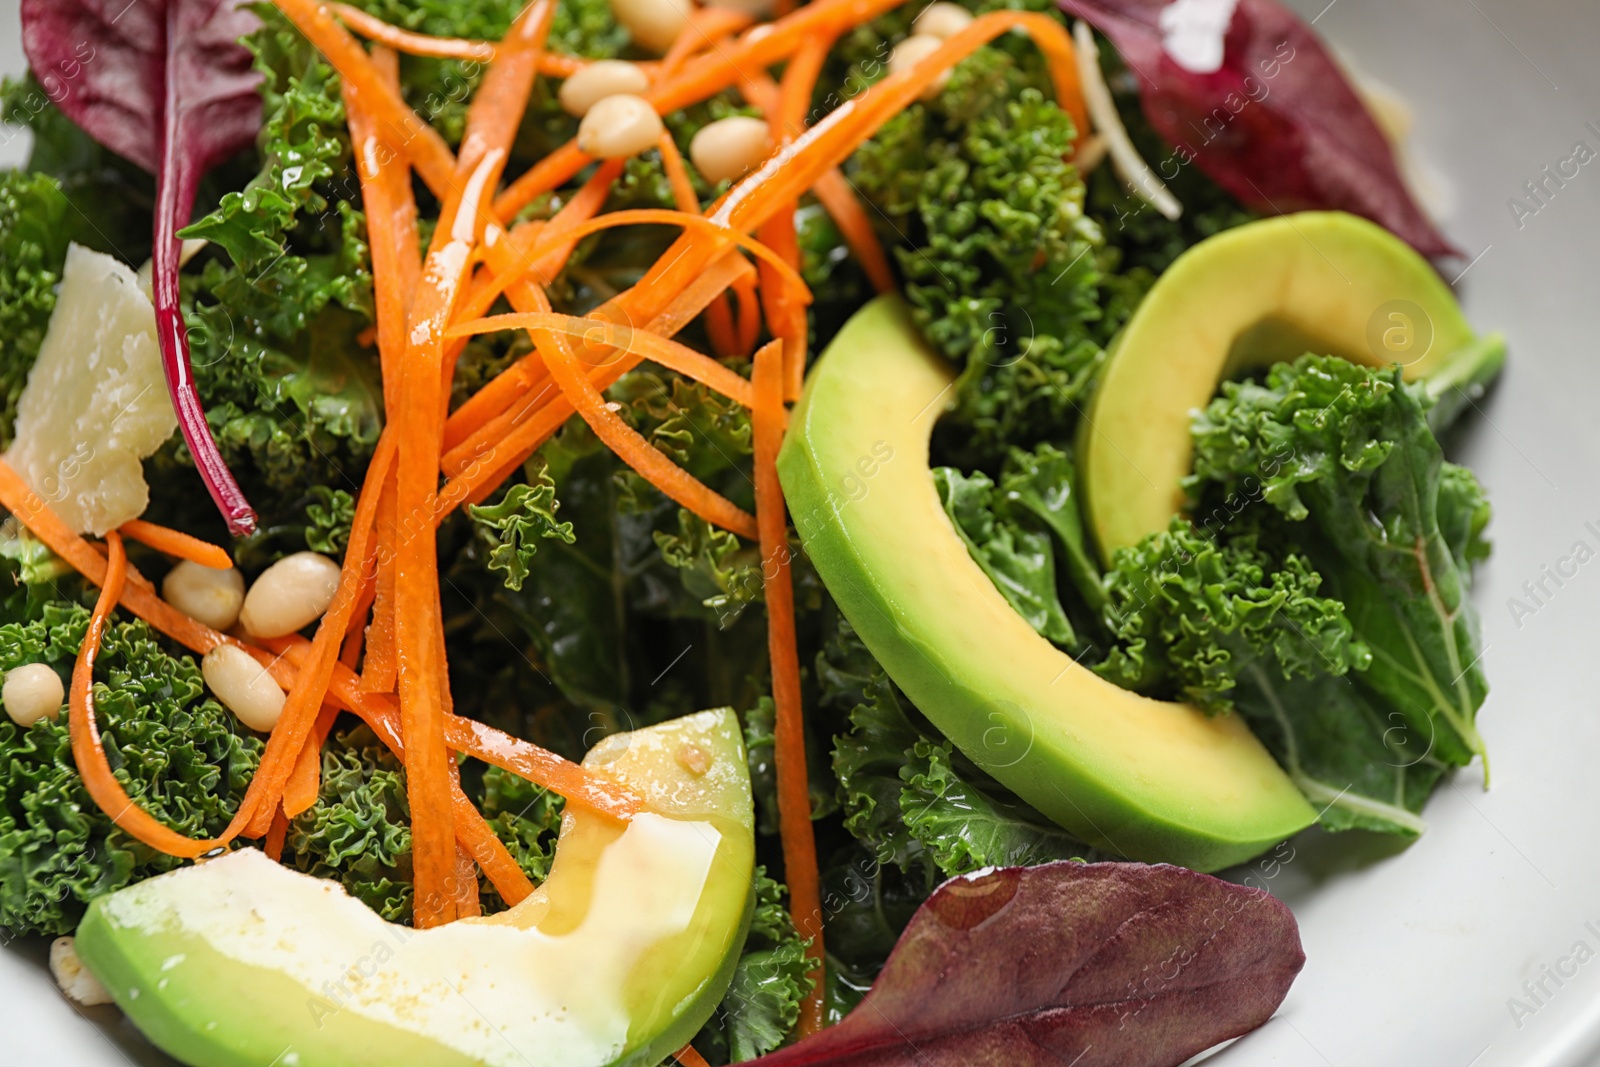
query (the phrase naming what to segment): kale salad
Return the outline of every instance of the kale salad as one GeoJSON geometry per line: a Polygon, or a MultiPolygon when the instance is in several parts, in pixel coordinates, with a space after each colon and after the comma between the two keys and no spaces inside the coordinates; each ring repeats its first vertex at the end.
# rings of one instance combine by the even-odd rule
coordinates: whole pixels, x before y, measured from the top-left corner
{"type": "Polygon", "coordinates": [[[1410,191],[1402,103],[1353,80],[1311,28],[1275,0],[350,0],[22,0],[26,73],[0,84],[0,121],[29,129],[28,161],[0,178],[0,929],[49,940],[52,973],[78,1005],[115,1004],[154,1045],[184,1064],[653,1064],[1178,1063],[1271,1017],[1304,961],[1296,925],[1269,885],[1307,828],[1414,839],[1444,776],[1489,757],[1476,717],[1488,691],[1471,580],[1490,551],[1485,487],[1444,454],[1505,362],[1504,339],[1470,326],[1437,265],[1459,255],[1410,191]]]}

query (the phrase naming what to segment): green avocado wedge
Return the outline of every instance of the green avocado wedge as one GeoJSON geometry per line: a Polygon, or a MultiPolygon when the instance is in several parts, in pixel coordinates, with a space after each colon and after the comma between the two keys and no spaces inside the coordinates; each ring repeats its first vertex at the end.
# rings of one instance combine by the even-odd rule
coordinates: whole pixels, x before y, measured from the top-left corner
{"type": "Polygon", "coordinates": [[[929,437],[954,384],[953,368],[925,345],[898,297],[879,297],[848,321],[811,373],[778,459],[781,481],[805,550],[833,597],[866,644],[915,705],[967,755],[1028,802],[1091,844],[1134,859],[1171,862],[1208,872],[1248,859],[1315,821],[1316,813],[1238,716],[1208,717],[1193,707],[1147,699],[1105,681],[1042,638],[1008,603],[974,561],[940,504],[929,464],[929,437]]]}
{"type": "Polygon", "coordinates": [[[132,1020],[155,1044],[192,1067],[359,1067],[559,1064],[563,1067],[654,1066],[689,1041],[722,1000],[744,942],[751,912],[754,853],[751,791],[739,724],[732,710],[704,712],[603,740],[584,761],[643,795],[647,808],[626,825],[569,806],[549,878],[532,895],[507,912],[421,931],[385,922],[333,882],[293,872],[252,848],[155,878],[94,901],[78,929],[76,951],[132,1020]]]}
{"type": "Polygon", "coordinates": [[[1187,503],[1181,481],[1192,468],[1191,418],[1213,398],[1221,381],[1242,371],[1313,352],[1378,367],[1399,363],[1407,380],[1425,379],[1440,402],[1431,419],[1444,422],[1502,367],[1506,351],[1500,335],[1476,338],[1451,291],[1429,262],[1389,231],[1364,219],[1340,212],[1304,212],[1252,222],[1209,238],[1188,250],[1158,279],[1120,335],[1101,374],[1090,413],[1080,429],[1079,450],[1089,522],[1103,558],[1162,529],[1187,503]]]}

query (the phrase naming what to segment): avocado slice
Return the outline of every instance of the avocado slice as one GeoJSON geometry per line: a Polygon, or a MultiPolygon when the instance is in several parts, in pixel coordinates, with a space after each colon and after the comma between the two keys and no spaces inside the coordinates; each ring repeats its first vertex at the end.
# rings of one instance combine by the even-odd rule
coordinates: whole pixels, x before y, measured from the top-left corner
{"type": "Polygon", "coordinates": [[[550,877],[528,898],[507,912],[421,931],[384,922],[335,883],[291,871],[252,848],[164,875],[94,901],[77,932],[76,951],[137,1026],[157,1045],[192,1067],[319,1067],[561,1064],[654,1066],[688,1042],[721,1001],[742,948],[751,912],[754,853],[752,799],[740,728],[732,710],[705,712],[603,740],[583,761],[639,791],[648,807],[626,826],[572,807],[565,816],[550,877]]]}
{"type": "Polygon", "coordinates": [[[1103,558],[1162,529],[1187,504],[1181,481],[1192,467],[1191,416],[1211,400],[1223,378],[1311,351],[1381,368],[1399,362],[1408,381],[1424,378],[1442,401],[1435,418],[1448,419],[1475,389],[1495,376],[1504,362],[1504,341],[1497,335],[1477,339],[1452,293],[1428,261],[1381,226],[1344,212],[1304,212],[1253,222],[1214,236],[1189,249],[1159,278],[1123,330],[1100,377],[1091,411],[1081,428],[1079,447],[1090,524],[1103,558]]]}
{"type": "Polygon", "coordinates": [[[954,384],[953,368],[924,343],[898,297],[879,297],[849,320],[812,371],[778,459],[781,480],[806,552],[842,611],[889,674],[918,708],[970,758],[1042,812],[1096,846],[1136,859],[1174,862],[1206,872],[1245,860],[1316,821],[1316,813],[1238,716],[1208,717],[1193,707],[1148,699],[1108,683],[1042,638],[1007,602],[971,556],[941,505],[929,465],[929,435],[954,384]]]}

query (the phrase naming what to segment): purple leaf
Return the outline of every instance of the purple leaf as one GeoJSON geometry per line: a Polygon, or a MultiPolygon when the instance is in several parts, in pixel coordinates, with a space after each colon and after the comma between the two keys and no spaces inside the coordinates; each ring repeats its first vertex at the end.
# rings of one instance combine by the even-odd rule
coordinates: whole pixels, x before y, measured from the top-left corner
{"type": "Polygon", "coordinates": [[[1239,0],[1225,34],[1221,66],[1210,74],[1186,69],[1165,49],[1160,21],[1166,0],[1057,0],[1065,11],[1084,19],[1108,36],[1140,81],[1143,111],[1154,128],[1174,149],[1174,156],[1155,168],[1170,178],[1175,168],[1193,162],[1242,202],[1264,212],[1283,213],[1308,209],[1341,209],[1378,222],[1428,256],[1460,255],[1418,207],[1403,182],[1390,145],[1345,76],[1311,28],[1275,0],[1239,0]]]}
{"type": "Polygon", "coordinates": [[[253,531],[256,517],[215,445],[193,382],[186,329],[179,304],[179,230],[189,222],[198,183],[209,169],[252,144],[261,124],[260,78],[239,38],[260,24],[237,0],[22,0],[23,45],[32,70],[61,110],[103,146],[156,173],[157,180],[152,276],[158,335],[168,385],[185,442],[210,493],[235,536],[253,531]]]}
{"type": "Polygon", "coordinates": [[[1059,862],[1035,867],[1001,869],[947,881],[914,915],[868,995],[842,1023],[755,1061],[764,1067],[952,1067],[986,1064],[1031,1067],[1174,1067],[1209,1047],[1252,1030],[1272,1016],[1304,962],[1296,922],[1287,907],[1268,894],[1169,865],[1059,862]]]}

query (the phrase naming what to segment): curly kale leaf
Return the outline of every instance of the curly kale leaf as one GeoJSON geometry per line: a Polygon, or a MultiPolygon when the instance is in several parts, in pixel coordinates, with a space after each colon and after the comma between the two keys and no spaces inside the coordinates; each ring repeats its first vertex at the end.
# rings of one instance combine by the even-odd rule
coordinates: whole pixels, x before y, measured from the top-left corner
{"type": "Polygon", "coordinates": [[[322,776],[318,803],[292,821],[285,839],[284,861],[314,876],[337,879],[354,896],[390,922],[410,920],[413,890],[410,878],[411,838],[404,772],[398,761],[364,725],[331,737],[322,754],[322,776]]]}
{"type": "Polygon", "coordinates": [[[937,467],[932,475],[943,506],[971,555],[1014,609],[1041,635],[1058,645],[1076,644],[1076,636],[1057,595],[1054,555],[1049,532],[996,514],[993,481],[980,471],[968,476],[953,468],[937,467]]]}
{"type": "Polygon", "coordinates": [[[1068,159],[1077,135],[1067,114],[1030,85],[1008,52],[988,47],[958,66],[947,89],[932,103],[914,106],[891,121],[853,158],[851,178],[886,219],[915,319],[934,347],[963,365],[955,408],[944,435],[969,466],[998,462],[1008,446],[1069,437],[1087,387],[1103,359],[1102,343],[1116,323],[1102,321],[1099,227],[1083,213],[1084,186],[1068,159]]]}
{"type": "Polygon", "coordinates": [[[1224,543],[1208,538],[1182,518],[1174,518],[1168,529],[1118,551],[1106,579],[1105,623],[1117,642],[1095,670],[1122,686],[1144,692],[1173,693],[1211,713],[1230,710],[1239,675],[1255,664],[1265,663],[1275,676],[1309,678],[1324,673],[1339,675],[1368,668],[1372,653],[1356,638],[1340,601],[1316,595],[1323,578],[1303,555],[1291,552],[1274,559],[1250,533],[1233,535],[1224,543]]]}
{"type": "MultiPolygon", "coordinates": [[[[941,876],[954,876],[992,865],[1027,864],[1084,856],[1085,847],[979,769],[919,720],[885,673],[874,663],[863,689],[865,699],[848,711],[848,731],[834,739],[833,765],[846,829],[870,851],[878,862],[925,878],[929,890],[941,876]]],[[[847,625],[825,652],[825,658],[859,668],[870,655],[847,625]]]]}
{"type": "Polygon", "coordinates": [[[677,571],[685,591],[714,613],[720,628],[728,627],[749,604],[761,601],[764,595],[758,546],[741,542],[737,535],[714,527],[711,523],[686,509],[679,508],[677,533],[653,530],[653,537],[666,563],[677,571]]]}
{"type": "Polygon", "coordinates": [[[1002,505],[1011,515],[1030,513],[1054,534],[1057,547],[1063,551],[1066,571],[1076,592],[1091,611],[1098,612],[1103,607],[1105,599],[1100,570],[1082,526],[1076,470],[1070,454],[1048,443],[1042,443],[1032,450],[1012,449],[1007,455],[998,485],[1002,505]]]}
{"type": "Polygon", "coordinates": [[[306,507],[307,523],[303,531],[307,549],[336,558],[341,557],[347,547],[354,517],[355,498],[347,491],[323,485],[311,486],[312,501],[306,507]]]}
{"type": "Polygon", "coordinates": [[[55,304],[55,286],[59,283],[68,243],[70,205],[55,180],[47,175],[10,170],[0,171],[0,446],[10,444],[18,400],[36,359],[55,304]]]}
{"type": "MultiPolygon", "coordinates": [[[[484,771],[481,809],[491,827],[526,874],[538,883],[548,878],[554,857],[564,804],[563,797],[508,771],[492,766],[484,771]]],[[[491,900],[485,899],[485,908],[492,911],[491,900]]],[[[490,886],[486,891],[486,897],[494,892],[490,886]]]]}
{"type": "Polygon", "coordinates": [[[467,509],[479,534],[490,548],[486,566],[503,574],[506,587],[519,592],[529,573],[529,566],[541,539],[556,539],[571,545],[575,540],[572,523],[556,521],[556,513],[560,506],[555,494],[555,484],[548,472],[541,467],[530,482],[518,483],[507,489],[498,503],[490,505],[472,505],[467,509]]]}
{"type": "Polygon", "coordinates": [[[263,74],[263,127],[259,141],[261,171],[241,190],[224,194],[218,208],[183,231],[186,237],[206,238],[217,249],[188,287],[195,304],[188,320],[197,383],[222,454],[236,469],[252,467],[269,488],[283,492],[333,480],[371,453],[383,419],[375,353],[356,340],[371,318],[372,286],[363,219],[355,204],[359,190],[350,175],[348,138],[337,76],[309,43],[279,16],[268,11],[261,28],[245,40],[263,74]]]}
{"type": "MultiPolygon", "coordinates": [[[[262,743],[238,727],[232,715],[206,696],[198,668],[190,657],[167,655],[143,621],[113,623],[107,630],[96,666],[95,703],[108,761],[122,786],[146,811],[181,834],[202,838],[220,833],[233,815],[259,759],[262,743]]],[[[181,861],[148,848],[118,829],[86,793],[73,757],[66,718],[44,719],[25,729],[0,719],[0,929],[61,935],[72,931],[90,899],[177,866],[181,861]]],[[[27,663],[46,663],[67,678],[88,625],[89,610],[77,604],[57,601],[44,604],[32,620],[0,626],[0,669],[10,670],[27,663]]]]}
{"type": "Polygon", "coordinates": [[[1489,515],[1481,490],[1464,470],[1447,468],[1427,418],[1430,402],[1422,387],[1405,383],[1399,370],[1373,371],[1338,358],[1310,356],[1273,367],[1263,382],[1230,382],[1194,423],[1195,465],[1191,493],[1255,491],[1287,519],[1327,583],[1321,592],[1343,602],[1356,634],[1371,650],[1374,660],[1359,682],[1398,714],[1412,736],[1429,740],[1433,757],[1458,766],[1485,750],[1473,720],[1487,692],[1478,617],[1468,595],[1472,563],[1488,550],[1481,533],[1489,515]]]}
{"type": "Polygon", "coordinates": [[[806,944],[789,917],[783,886],[767,875],[763,866],[755,868],[755,905],[748,937],[728,990],[714,1015],[693,1041],[695,1045],[712,1063],[737,1063],[755,1058],[782,1045],[797,1023],[801,1003],[812,987],[811,964],[805,954],[806,944]]]}

